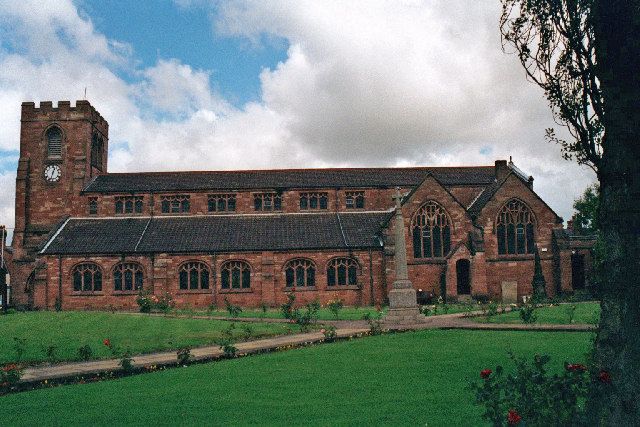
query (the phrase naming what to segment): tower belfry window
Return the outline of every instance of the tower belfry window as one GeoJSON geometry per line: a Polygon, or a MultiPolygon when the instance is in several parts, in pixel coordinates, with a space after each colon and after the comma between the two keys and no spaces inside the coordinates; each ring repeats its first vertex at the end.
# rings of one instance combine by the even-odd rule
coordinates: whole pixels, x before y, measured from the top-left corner
{"type": "Polygon", "coordinates": [[[46,135],[47,141],[47,153],[48,157],[58,158],[62,156],[62,133],[60,129],[56,127],[52,127],[52,128],[48,130],[46,135]]]}

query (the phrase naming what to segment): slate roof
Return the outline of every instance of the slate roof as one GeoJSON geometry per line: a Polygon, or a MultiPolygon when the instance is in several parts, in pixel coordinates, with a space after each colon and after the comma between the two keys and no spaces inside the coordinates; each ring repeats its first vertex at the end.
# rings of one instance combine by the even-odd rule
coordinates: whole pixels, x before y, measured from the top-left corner
{"type": "Polygon", "coordinates": [[[478,166],[476,167],[445,167],[377,168],[321,169],[226,171],[204,172],[164,172],[142,173],[111,173],[98,176],[85,187],[84,192],[97,193],[169,192],[180,191],[269,189],[272,188],[359,188],[392,187],[412,187],[421,183],[428,173],[432,173],[443,185],[489,185],[494,179],[494,166],[478,166]]]}
{"type": "Polygon", "coordinates": [[[502,183],[495,180],[483,190],[467,209],[468,213],[473,217],[477,217],[486,204],[491,200],[500,187],[502,183]]]}
{"type": "Polygon", "coordinates": [[[236,252],[270,250],[343,249],[381,248],[377,237],[383,224],[391,217],[392,211],[379,212],[302,214],[225,215],[215,216],[112,218],[80,219],[70,219],[60,228],[41,253],[70,255],[156,253],[236,252]]]}

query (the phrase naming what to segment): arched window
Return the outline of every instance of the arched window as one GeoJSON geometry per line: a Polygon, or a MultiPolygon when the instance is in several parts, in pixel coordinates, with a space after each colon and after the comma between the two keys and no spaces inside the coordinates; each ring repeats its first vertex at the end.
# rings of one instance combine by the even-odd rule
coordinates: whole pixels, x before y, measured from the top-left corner
{"type": "Polygon", "coordinates": [[[97,292],[102,291],[102,272],[99,266],[93,263],[83,263],[75,266],[72,271],[73,287],[73,292],[97,292]]]}
{"type": "Polygon", "coordinates": [[[529,208],[521,201],[514,199],[507,202],[501,209],[498,215],[496,227],[498,250],[498,254],[533,254],[535,249],[533,216],[529,208]]]}
{"type": "Polygon", "coordinates": [[[48,130],[46,134],[47,144],[47,153],[48,157],[55,157],[59,158],[62,154],[62,131],[57,127],[53,127],[48,130]]]}
{"type": "Polygon", "coordinates": [[[142,268],[138,263],[120,263],[115,266],[113,271],[114,287],[114,291],[138,291],[143,289],[144,276],[142,268]]]}
{"type": "Polygon", "coordinates": [[[353,258],[337,258],[330,261],[327,266],[327,286],[353,286],[357,285],[357,280],[358,264],[353,258]]]}
{"type": "Polygon", "coordinates": [[[443,207],[433,201],[429,201],[418,210],[414,216],[411,226],[412,228],[414,258],[426,258],[443,257],[448,254],[450,249],[451,227],[450,220],[443,207]]]}
{"type": "Polygon", "coordinates": [[[182,264],[179,268],[179,288],[182,290],[186,290],[209,289],[209,269],[205,263],[195,261],[197,262],[189,262],[182,264]]]}
{"type": "Polygon", "coordinates": [[[221,268],[221,285],[222,289],[250,289],[251,271],[249,264],[243,261],[226,261],[221,268]]]}
{"type": "Polygon", "coordinates": [[[288,262],[285,266],[285,271],[286,287],[311,287],[315,286],[315,276],[316,268],[313,262],[305,259],[295,259],[288,262]]]}
{"type": "Polygon", "coordinates": [[[496,224],[496,233],[498,236],[498,253],[502,255],[511,254],[531,254],[535,251],[534,229],[533,216],[530,209],[523,203],[519,200],[513,199],[504,204],[500,210],[496,224]]]}

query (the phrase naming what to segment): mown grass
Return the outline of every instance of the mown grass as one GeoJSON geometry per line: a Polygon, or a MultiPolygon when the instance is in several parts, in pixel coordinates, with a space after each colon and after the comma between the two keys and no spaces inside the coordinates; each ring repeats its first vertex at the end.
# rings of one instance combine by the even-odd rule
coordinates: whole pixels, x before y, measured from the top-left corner
{"type": "Polygon", "coordinates": [[[431,426],[482,425],[481,410],[473,404],[473,395],[468,387],[469,381],[479,381],[479,370],[499,364],[512,367],[506,351],[511,350],[517,355],[550,354],[552,368],[560,370],[564,361],[585,363],[585,354],[591,345],[592,334],[584,333],[431,330],[374,337],[163,371],[104,382],[44,389],[0,397],[3,425],[339,425],[426,425],[431,426]]]}
{"type": "MultiPolygon", "coordinates": [[[[31,364],[48,361],[46,350],[48,346],[56,346],[54,353],[57,361],[78,360],[78,347],[89,345],[93,352],[93,358],[98,359],[111,357],[111,352],[103,343],[104,339],[109,338],[112,344],[124,350],[128,348],[135,354],[145,353],[191,346],[212,345],[232,323],[224,321],[196,319],[170,318],[155,316],[97,312],[20,312],[0,317],[0,363],[17,362],[16,344],[14,337],[24,339],[24,352],[22,362],[31,364]]],[[[266,323],[236,323],[233,333],[239,340],[246,339],[248,333],[245,329],[248,325],[251,329],[250,338],[257,338],[299,332],[297,325],[266,323]]]]}
{"type": "MultiPolygon", "coordinates": [[[[363,307],[345,307],[339,310],[337,318],[327,307],[322,307],[318,312],[318,320],[362,320],[367,315],[375,316],[379,313],[375,307],[365,306],[363,307]]],[[[281,310],[272,308],[265,309],[243,308],[241,313],[238,314],[237,318],[259,318],[280,319],[284,318],[281,310]]],[[[430,315],[436,315],[458,313],[467,311],[467,306],[462,304],[438,304],[436,305],[430,305],[430,315]]],[[[171,313],[182,315],[205,315],[225,317],[230,317],[229,311],[222,309],[206,311],[175,310],[171,313]]],[[[382,307],[382,313],[386,314],[388,307],[382,307]]],[[[304,311],[304,307],[295,307],[304,311]]]]}
{"type": "MultiPolygon", "coordinates": [[[[593,302],[585,303],[565,304],[536,308],[537,319],[536,323],[543,324],[570,324],[570,314],[571,306],[575,305],[575,310],[572,321],[573,324],[595,324],[599,323],[600,307],[599,303],[593,302]]],[[[478,322],[491,323],[522,323],[519,312],[515,311],[490,317],[475,317],[474,320],[478,322]]]]}

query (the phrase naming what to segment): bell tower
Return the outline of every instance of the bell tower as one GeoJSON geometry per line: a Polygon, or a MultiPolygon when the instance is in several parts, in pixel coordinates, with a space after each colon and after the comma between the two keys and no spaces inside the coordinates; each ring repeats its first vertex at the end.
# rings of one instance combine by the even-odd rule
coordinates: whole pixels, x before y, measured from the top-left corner
{"type": "Polygon", "coordinates": [[[14,261],[30,262],[35,259],[36,251],[56,225],[69,216],[76,215],[85,207],[80,195],[81,191],[95,175],[106,173],[107,169],[108,134],[108,122],[85,100],[78,100],[74,108],[69,101],[59,101],[57,108],[53,108],[52,102],[43,100],[37,108],[33,102],[22,103],[20,143],[20,154],[16,182],[16,192],[15,229],[13,243],[14,261]]]}

